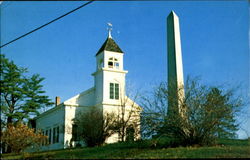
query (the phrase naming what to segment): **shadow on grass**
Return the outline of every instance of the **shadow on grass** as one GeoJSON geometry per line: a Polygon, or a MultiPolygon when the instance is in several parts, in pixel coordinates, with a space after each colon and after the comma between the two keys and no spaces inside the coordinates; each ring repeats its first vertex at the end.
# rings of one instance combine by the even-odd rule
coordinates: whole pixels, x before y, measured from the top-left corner
{"type": "Polygon", "coordinates": [[[51,159],[55,158],[60,159],[100,159],[113,158],[117,159],[136,158],[191,158],[219,158],[217,157],[226,158],[230,158],[245,157],[250,158],[250,152],[249,147],[250,145],[249,140],[240,140],[220,139],[219,142],[220,145],[208,147],[201,147],[197,146],[183,147],[174,148],[172,140],[162,138],[160,139],[143,140],[134,142],[122,142],[113,144],[109,144],[99,147],[89,147],[69,149],[48,151],[47,152],[23,153],[19,155],[13,154],[3,154],[3,159],[51,159]]]}

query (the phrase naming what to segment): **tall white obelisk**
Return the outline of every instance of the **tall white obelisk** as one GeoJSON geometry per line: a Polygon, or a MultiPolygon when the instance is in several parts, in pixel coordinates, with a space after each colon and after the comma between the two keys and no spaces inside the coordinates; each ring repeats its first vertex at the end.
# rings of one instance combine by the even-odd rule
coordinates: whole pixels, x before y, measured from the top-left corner
{"type": "Polygon", "coordinates": [[[179,19],[177,15],[176,15],[174,11],[171,11],[167,18],[167,41],[168,51],[167,55],[168,59],[168,89],[169,93],[168,98],[168,114],[174,113],[174,114],[178,113],[182,113],[181,104],[181,102],[184,98],[184,88],[183,67],[182,60],[181,43],[180,34],[179,19]]]}

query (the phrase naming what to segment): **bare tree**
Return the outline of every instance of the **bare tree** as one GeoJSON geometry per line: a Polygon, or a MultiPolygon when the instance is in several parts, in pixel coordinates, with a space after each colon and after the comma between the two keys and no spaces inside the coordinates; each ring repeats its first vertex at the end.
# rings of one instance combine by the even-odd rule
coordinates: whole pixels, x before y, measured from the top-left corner
{"type": "Polygon", "coordinates": [[[116,132],[115,125],[116,125],[115,120],[115,114],[113,113],[107,113],[103,114],[102,108],[92,107],[90,109],[84,112],[79,113],[74,120],[74,123],[76,126],[78,134],[87,145],[88,146],[92,147],[93,146],[98,146],[103,144],[108,137],[109,137],[116,132]]]}
{"type": "Polygon", "coordinates": [[[196,80],[192,80],[188,79],[185,88],[185,96],[183,100],[179,100],[178,107],[176,103],[168,103],[168,101],[178,101],[176,100],[172,100],[171,94],[167,91],[167,86],[164,82],[155,90],[152,97],[144,97],[144,101],[142,105],[144,107],[143,118],[143,132],[145,136],[164,136],[171,137],[178,140],[183,145],[187,145],[198,144],[202,145],[215,143],[216,139],[222,137],[234,137],[237,130],[237,125],[235,116],[243,105],[241,98],[236,96],[235,93],[236,89],[227,89],[220,87],[202,85],[196,80]],[[171,114],[167,114],[167,107],[170,107],[172,110],[171,114]],[[179,113],[179,106],[181,109],[181,113],[179,113]],[[167,106],[172,105],[174,106],[167,106]]]}
{"type": "Polygon", "coordinates": [[[139,138],[140,132],[140,114],[141,110],[140,106],[134,101],[138,98],[139,94],[137,93],[133,96],[133,100],[132,100],[127,96],[121,96],[120,101],[120,105],[116,122],[117,127],[117,131],[120,137],[120,141],[125,142],[123,141],[130,140],[134,140],[139,138]]]}

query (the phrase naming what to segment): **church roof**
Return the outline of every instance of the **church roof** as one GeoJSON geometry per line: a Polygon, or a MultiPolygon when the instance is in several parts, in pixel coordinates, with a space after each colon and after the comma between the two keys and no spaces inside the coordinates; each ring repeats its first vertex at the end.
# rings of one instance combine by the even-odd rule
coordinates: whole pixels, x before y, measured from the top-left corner
{"type": "Polygon", "coordinates": [[[105,50],[107,51],[111,51],[120,53],[124,53],[123,52],[115,42],[112,38],[108,37],[105,42],[104,42],[102,46],[97,53],[96,56],[101,52],[105,50]]]}

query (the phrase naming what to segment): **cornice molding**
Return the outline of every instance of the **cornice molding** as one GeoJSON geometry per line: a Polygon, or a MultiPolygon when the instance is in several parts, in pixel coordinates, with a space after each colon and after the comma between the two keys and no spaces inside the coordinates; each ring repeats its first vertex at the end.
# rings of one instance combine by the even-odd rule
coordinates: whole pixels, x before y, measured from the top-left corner
{"type": "Polygon", "coordinates": [[[91,74],[93,76],[94,76],[100,72],[102,71],[106,71],[119,73],[123,73],[127,74],[129,72],[126,70],[118,70],[112,69],[102,68],[97,71],[91,74]]]}

